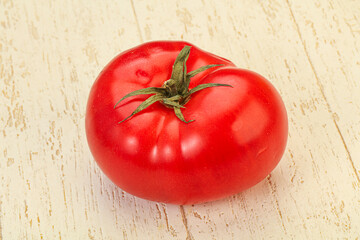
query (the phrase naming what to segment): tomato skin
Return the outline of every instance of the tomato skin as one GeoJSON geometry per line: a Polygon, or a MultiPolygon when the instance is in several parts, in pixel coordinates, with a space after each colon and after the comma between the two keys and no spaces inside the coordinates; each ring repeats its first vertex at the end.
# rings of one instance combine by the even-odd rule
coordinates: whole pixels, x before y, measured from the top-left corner
{"type": "Polygon", "coordinates": [[[106,175],[123,190],[136,196],[154,201],[178,204],[193,204],[215,200],[238,193],[256,184],[266,177],[277,165],[285,150],[288,132],[288,126],[286,110],[279,94],[269,81],[254,72],[238,68],[228,60],[206,52],[187,42],[159,41],[146,43],[122,53],[110,62],[100,74],[91,89],[87,105],[85,122],[88,143],[95,160],[106,175]],[[223,66],[207,70],[193,77],[190,84],[190,89],[202,83],[218,83],[229,84],[234,87],[217,87],[203,90],[193,95],[183,111],[186,119],[195,121],[187,124],[180,121],[175,115],[173,110],[159,103],[155,103],[137,115],[119,125],[118,122],[129,116],[139,104],[151,95],[145,95],[129,98],[114,109],[116,102],[128,93],[138,89],[149,87],[160,87],[171,75],[172,65],[177,55],[185,45],[192,46],[187,65],[188,72],[208,64],[223,64],[223,66]]]}

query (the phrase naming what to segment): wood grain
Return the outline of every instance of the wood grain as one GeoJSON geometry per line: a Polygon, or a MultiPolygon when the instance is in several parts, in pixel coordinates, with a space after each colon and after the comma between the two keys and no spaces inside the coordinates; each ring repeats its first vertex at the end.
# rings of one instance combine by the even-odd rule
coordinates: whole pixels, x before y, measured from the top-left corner
{"type": "Polygon", "coordinates": [[[360,3],[355,0],[324,0],[214,1],[162,1],[158,0],[90,1],[0,0],[0,239],[268,239],[360,239],[360,3]],[[118,188],[106,178],[93,160],[87,145],[84,126],[84,114],[88,94],[93,81],[104,66],[118,53],[147,40],[182,39],[229,59],[239,66],[259,72],[274,84],[284,99],[289,115],[289,140],[286,152],[278,167],[265,179],[253,188],[223,200],[191,206],[180,206],[151,202],[134,197],[118,188]]]}

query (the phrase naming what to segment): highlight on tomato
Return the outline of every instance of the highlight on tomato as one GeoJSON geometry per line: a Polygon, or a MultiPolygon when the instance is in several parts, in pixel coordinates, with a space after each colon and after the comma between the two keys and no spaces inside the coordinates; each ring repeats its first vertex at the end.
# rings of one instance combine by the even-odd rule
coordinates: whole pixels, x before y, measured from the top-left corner
{"type": "Polygon", "coordinates": [[[211,201],[236,194],[255,185],[265,178],[278,164],[285,150],[288,132],[288,124],[285,106],[278,92],[269,81],[257,73],[236,67],[231,61],[202,50],[188,42],[178,41],[157,41],[145,43],[123,52],[113,59],[102,71],[92,86],[88,100],[85,121],[88,144],[96,162],[108,177],[123,190],[138,197],[159,202],[178,204],[193,204],[211,201]]]}

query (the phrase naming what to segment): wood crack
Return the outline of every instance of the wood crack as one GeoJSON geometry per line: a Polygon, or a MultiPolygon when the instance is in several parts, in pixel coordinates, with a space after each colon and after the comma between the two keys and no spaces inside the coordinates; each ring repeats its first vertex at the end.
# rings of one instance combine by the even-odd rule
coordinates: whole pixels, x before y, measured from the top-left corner
{"type": "MultiPolygon", "coordinates": [[[[2,233],[2,225],[1,216],[0,219],[0,240],[4,239],[3,238],[2,233]]],[[[0,197],[0,215],[3,215],[2,210],[2,200],[0,197]]]]}
{"type": "Polygon", "coordinates": [[[181,204],[180,209],[180,210],[182,218],[183,224],[184,224],[187,235],[186,240],[195,240],[192,235],[190,231],[189,231],[187,219],[184,209],[184,208],[181,204]]]}
{"type": "Polygon", "coordinates": [[[133,13],[136,21],[137,29],[139,33],[140,39],[141,42],[145,42],[143,40],[142,33],[140,27],[140,26],[137,15],[135,10],[135,6],[134,5],[133,0],[130,0],[133,13]]]}
{"type": "Polygon", "coordinates": [[[267,178],[268,183],[271,189],[271,193],[275,201],[275,206],[277,211],[280,218],[281,224],[284,232],[286,236],[287,234],[286,228],[284,222],[283,215],[280,209],[280,205],[275,194],[276,190],[276,187],[271,180],[271,173],[267,178]]]}

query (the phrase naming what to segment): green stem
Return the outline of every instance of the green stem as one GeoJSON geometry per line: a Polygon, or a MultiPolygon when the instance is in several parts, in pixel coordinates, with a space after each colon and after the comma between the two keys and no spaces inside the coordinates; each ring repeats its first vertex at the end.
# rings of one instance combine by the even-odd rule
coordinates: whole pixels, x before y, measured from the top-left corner
{"type": "Polygon", "coordinates": [[[231,85],[225,84],[212,83],[202,84],[197,86],[190,90],[189,89],[190,79],[199,73],[211,68],[221,66],[216,64],[211,65],[207,65],[195,70],[188,73],[187,72],[186,62],[189,57],[190,53],[190,46],[185,46],[180,52],[175,61],[172,70],[171,78],[169,80],[165,81],[162,87],[151,87],[134,91],[126,95],[122,98],[115,104],[114,109],[122,101],[126,98],[143,94],[155,94],[150,97],[138,106],[132,114],[118,123],[122,123],[136,114],[142,111],[154,103],[159,101],[166,106],[174,109],[175,115],[183,122],[187,124],[195,120],[186,121],[181,111],[181,110],[188,101],[190,99],[190,95],[198,91],[211,87],[217,87],[221,86],[232,87],[231,85]]]}

